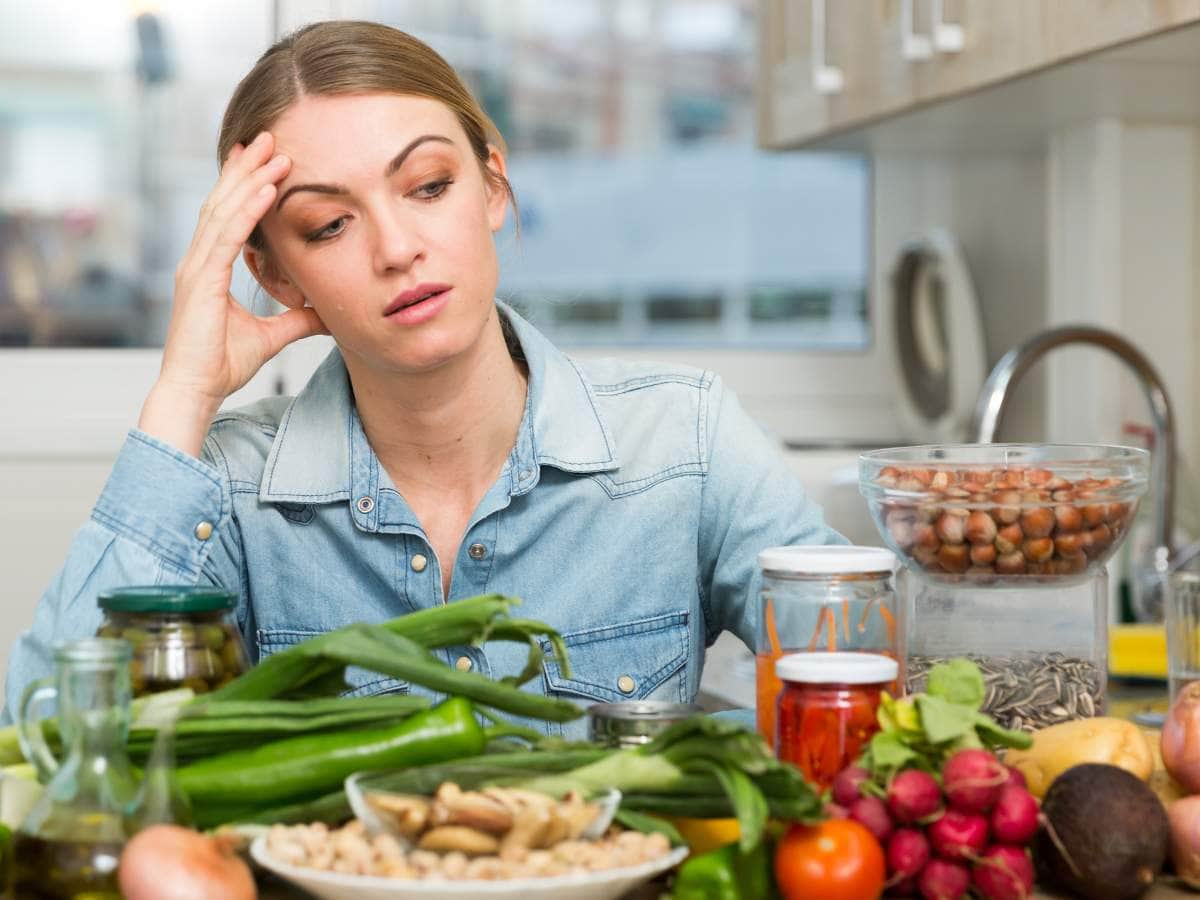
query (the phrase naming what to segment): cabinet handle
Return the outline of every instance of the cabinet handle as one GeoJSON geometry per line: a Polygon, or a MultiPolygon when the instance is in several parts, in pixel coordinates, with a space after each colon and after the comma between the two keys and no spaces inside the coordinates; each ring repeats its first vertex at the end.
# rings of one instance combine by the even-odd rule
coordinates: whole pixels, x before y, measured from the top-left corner
{"type": "Polygon", "coordinates": [[[932,31],[934,48],[939,52],[954,53],[960,52],[963,48],[965,43],[963,26],[956,24],[944,22],[944,0],[932,0],[932,31]]]}
{"type": "Polygon", "coordinates": [[[901,5],[902,39],[902,54],[905,59],[912,61],[917,61],[929,59],[933,52],[932,42],[929,36],[916,34],[914,28],[914,8],[915,0],[902,0],[901,5]]]}
{"type": "Polygon", "coordinates": [[[813,88],[820,94],[839,94],[844,87],[844,78],[842,70],[838,67],[827,64],[825,57],[826,49],[826,0],[811,0],[811,47],[813,88]]]}

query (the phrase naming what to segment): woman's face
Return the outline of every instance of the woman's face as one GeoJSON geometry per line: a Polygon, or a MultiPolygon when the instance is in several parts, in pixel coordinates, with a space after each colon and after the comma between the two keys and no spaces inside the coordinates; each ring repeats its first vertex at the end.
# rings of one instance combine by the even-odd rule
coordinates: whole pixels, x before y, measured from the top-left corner
{"type": "MultiPolygon", "coordinates": [[[[256,273],[269,273],[263,283],[286,305],[311,304],[342,349],[367,366],[392,372],[413,373],[428,370],[460,356],[478,342],[492,310],[498,272],[492,234],[503,224],[507,203],[505,192],[488,183],[453,112],[439,101],[406,95],[365,94],[305,98],[287,110],[271,129],[277,152],[291,157],[291,167],[261,225],[270,252],[269,266],[251,250],[247,258],[256,273]]],[[[503,158],[494,150],[489,164],[503,175],[503,158]]]]}

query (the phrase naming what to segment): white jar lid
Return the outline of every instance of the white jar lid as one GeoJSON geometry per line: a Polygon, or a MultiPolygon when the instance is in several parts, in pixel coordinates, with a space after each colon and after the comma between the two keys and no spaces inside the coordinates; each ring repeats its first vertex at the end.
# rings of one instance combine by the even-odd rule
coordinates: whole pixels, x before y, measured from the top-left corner
{"type": "Polygon", "coordinates": [[[758,565],[764,571],[794,574],[827,575],[877,573],[894,571],[897,565],[897,558],[891,550],[881,547],[841,545],[805,545],[768,548],[758,554],[758,565]]]}
{"type": "Polygon", "coordinates": [[[803,652],[786,655],[777,660],[775,667],[777,676],[783,681],[816,684],[876,684],[892,682],[897,678],[899,669],[897,661],[883,654],[852,652],[803,652]]]}

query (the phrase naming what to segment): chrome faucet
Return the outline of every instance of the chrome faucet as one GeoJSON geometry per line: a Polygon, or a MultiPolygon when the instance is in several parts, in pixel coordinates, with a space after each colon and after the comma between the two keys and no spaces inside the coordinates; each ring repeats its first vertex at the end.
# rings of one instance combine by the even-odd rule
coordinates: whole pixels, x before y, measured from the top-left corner
{"type": "Polygon", "coordinates": [[[1159,506],[1155,522],[1153,567],[1156,573],[1165,574],[1171,563],[1176,465],[1176,444],[1174,415],[1163,381],[1150,361],[1133,345],[1117,334],[1100,328],[1077,325],[1068,325],[1047,330],[1028,339],[1006,353],[989,374],[976,405],[971,430],[977,442],[990,444],[994,440],[1015,382],[1045,354],[1056,347],[1072,344],[1092,345],[1108,350],[1126,363],[1136,374],[1151,408],[1155,437],[1152,465],[1159,506]]]}

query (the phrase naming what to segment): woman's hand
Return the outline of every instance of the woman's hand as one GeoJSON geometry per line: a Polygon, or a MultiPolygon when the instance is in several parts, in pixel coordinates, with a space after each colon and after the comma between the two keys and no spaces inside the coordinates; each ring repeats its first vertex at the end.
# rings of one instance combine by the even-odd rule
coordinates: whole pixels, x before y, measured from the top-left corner
{"type": "Polygon", "coordinates": [[[279,315],[262,317],[251,314],[230,294],[233,266],[246,241],[277,195],[277,185],[291,168],[288,157],[273,154],[274,140],[266,131],[247,146],[234,145],[216,185],[201,208],[199,223],[190,246],[176,271],[174,300],[159,377],[143,408],[139,428],[197,457],[211,421],[224,399],[248,382],[254,374],[287,344],[310,335],[328,333],[313,308],[291,309],[279,315]]]}

